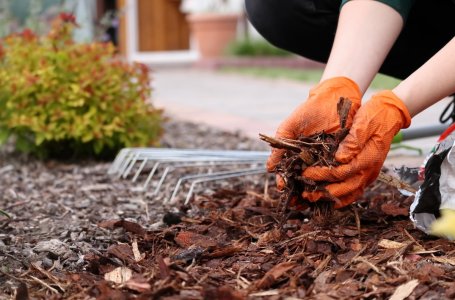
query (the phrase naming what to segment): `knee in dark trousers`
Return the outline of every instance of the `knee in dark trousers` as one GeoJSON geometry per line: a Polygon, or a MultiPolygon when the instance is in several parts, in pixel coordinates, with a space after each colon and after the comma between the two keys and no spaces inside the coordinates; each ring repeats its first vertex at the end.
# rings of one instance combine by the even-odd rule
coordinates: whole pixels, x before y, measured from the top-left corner
{"type": "Polygon", "coordinates": [[[326,62],[329,56],[335,34],[341,0],[245,0],[245,4],[249,20],[260,34],[271,43],[278,47],[311,59],[322,62],[326,62]]]}

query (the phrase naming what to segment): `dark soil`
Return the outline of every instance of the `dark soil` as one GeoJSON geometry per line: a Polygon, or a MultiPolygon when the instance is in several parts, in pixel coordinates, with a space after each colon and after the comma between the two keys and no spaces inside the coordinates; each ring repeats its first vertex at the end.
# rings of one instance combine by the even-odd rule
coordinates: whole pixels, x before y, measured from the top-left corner
{"type": "MultiPolygon", "coordinates": [[[[430,237],[414,229],[407,215],[411,199],[400,195],[396,190],[381,183],[374,183],[356,204],[328,215],[307,210],[294,212],[284,224],[280,224],[282,216],[278,209],[280,196],[272,185],[264,192],[264,177],[255,176],[204,186],[204,191],[199,191],[188,207],[164,207],[159,197],[152,198],[129,180],[112,178],[107,175],[109,164],[89,162],[76,163],[42,162],[4,150],[0,157],[0,206],[12,216],[11,220],[0,215],[0,299],[264,299],[386,299],[397,292],[396,299],[403,299],[410,293],[409,299],[449,299],[455,297],[455,245],[447,240],[430,237]]],[[[266,149],[261,142],[247,139],[238,134],[224,132],[193,124],[175,122],[167,124],[164,146],[183,148],[240,149],[266,149]]]]}

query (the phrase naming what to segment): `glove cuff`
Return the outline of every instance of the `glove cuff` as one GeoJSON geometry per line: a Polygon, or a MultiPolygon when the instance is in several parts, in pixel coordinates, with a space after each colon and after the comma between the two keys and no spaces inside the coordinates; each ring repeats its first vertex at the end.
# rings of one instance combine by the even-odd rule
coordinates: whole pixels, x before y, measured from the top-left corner
{"type": "Polygon", "coordinates": [[[387,91],[382,91],[375,95],[375,97],[379,97],[384,103],[392,105],[400,111],[402,118],[403,124],[402,122],[401,128],[406,128],[410,126],[411,122],[411,117],[408,109],[402,100],[394,93],[390,90],[385,90],[387,91]]]}
{"type": "Polygon", "coordinates": [[[349,99],[352,103],[360,106],[361,102],[362,95],[359,87],[356,82],[347,77],[334,77],[325,80],[321,82],[310,90],[310,95],[316,93],[332,92],[349,99]]]}

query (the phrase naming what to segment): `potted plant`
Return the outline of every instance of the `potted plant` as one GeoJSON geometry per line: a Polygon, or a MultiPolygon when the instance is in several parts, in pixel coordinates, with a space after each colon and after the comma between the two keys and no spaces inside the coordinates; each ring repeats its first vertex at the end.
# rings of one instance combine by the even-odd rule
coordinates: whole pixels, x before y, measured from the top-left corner
{"type": "Polygon", "coordinates": [[[243,1],[239,0],[183,0],[181,7],[182,12],[187,14],[187,19],[189,23],[191,32],[195,39],[202,58],[216,58],[222,56],[228,44],[235,40],[237,32],[237,25],[243,10],[243,1]]]}

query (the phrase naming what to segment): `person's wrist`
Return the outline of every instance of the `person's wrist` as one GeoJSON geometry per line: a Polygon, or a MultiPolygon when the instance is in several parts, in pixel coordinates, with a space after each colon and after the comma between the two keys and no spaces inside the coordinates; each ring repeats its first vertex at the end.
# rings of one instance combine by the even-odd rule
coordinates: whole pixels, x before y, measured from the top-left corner
{"type": "Polygon", "coordinates": [[[386,90],[378,93],[374,96],[372,97],[376,97],[381,100],[384,104],[392,106],[395,109],[399,111],[401,123],[401,128],[406,128],[410,126],[412,117],[406,104],[393,90],[386,90]]]}
{"type": "Polygon", "coordinates": [[[412,117],[417,113],[414,108],[414,107],[410,101],[410,99],[414,98],[412,96],[412,90],[408,89],[406,85],[399,84],[398,86],[393,89],[392,90],[393,94],[397,96],[403,102],[407,109],[411,117],[412,117]]]}

